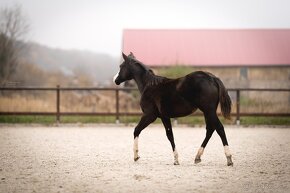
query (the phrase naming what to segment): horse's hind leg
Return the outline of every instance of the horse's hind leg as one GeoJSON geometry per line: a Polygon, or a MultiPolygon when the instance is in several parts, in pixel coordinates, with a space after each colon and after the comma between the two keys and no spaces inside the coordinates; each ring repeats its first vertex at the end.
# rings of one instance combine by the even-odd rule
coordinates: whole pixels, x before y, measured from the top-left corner
{"type": "Polygon", "coordinates": [[[222,124],[218,118],[218,126],[216,130],[222,141],[224,148],[225,153],[227,160],[227,165],[229,166],[233,166],[232,157],[232,156],[230,152],[226,136],[223,125],[222,124]]]}
{"type": "Polygon", "coordinates": [[[195,159],[195,163],[199,163],[201,160],[200,158],[203,153],[204,149],[206,146],[214,131],[216,130],[222,141],[224,146],[225,153],[227,160],[227,165],[229,166],[233,166],[232,157],[230,153],[228,144],[224,128],[217,116],[215,111],[212,112],[208,113],[204,113],[205,115],[206,125],[207,133],[206,131],[206,136],[197,154],[195,159]]]}
{"type": "Polygon", "coordinates": [[[179,165],[178,156],[178,155],[175,145],[173,133],[172,128],[171,122],[169,118],[161,118],[163,124],[165,128],[167,137],[171,144],[173,152],[174,158],[174,165],[179,165]]]}
{"type": "Polygon", "coordinates": [[[206,136],[201,145],[201,146],[198,151],[195,159],[195,163],[197,163],[201,162],[201,157],[207,144],[210,139],[212,135],[215,130],[215,126],[217,121],[216,120],[216,115],[215,111],[207,111],[203,113],[205,114],[204,115],[206,124],[206,136]]]}
{"type": "Polygon", "coordinates": [[[147,115],[143,115],[137,126],[135,127],[134,134],[134,144],[133,148],[134,156],[134,161],[136,161],[140,158],[138,154],[138,139],[140,134],[142,130],[146,128],[149,124],[155,121],[157,117],[153,114],[145,114],[147,115]]]}
{"type": "Polygon", "coordinates": [[[202,143],[201,147],[199,149],[195,158],[195,163],[197,163],[201,162],[201,157],[204,151],[204,149],[206,146],[214,131],[214,129],[210,128],[207,123],[206,130],[207,128],[206,135],[206,136],[202,143]]]}

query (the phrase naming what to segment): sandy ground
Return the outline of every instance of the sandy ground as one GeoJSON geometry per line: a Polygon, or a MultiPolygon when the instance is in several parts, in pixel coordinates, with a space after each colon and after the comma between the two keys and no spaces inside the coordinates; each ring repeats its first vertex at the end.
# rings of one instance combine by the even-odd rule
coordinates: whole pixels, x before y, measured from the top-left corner
{"type": "Polygon", "coordinates": [[[106,192],[110,193],[119,192],[208,192],[289,192],[290,186],[290,128],[252,128],[226,127],[228,139],[233,156],[234,166],[230,167],[226,166],[226,162],[221,141],[215,132],[205,151],[200,164],[194,164],[194,157],[205,135],[205,128],[198,128],[178,127],[174,128],[175,140],[179,152],[180,166],[174,166],[170,144],[166,137],[164,129],[158,126],[151,126],[141,133],[139,143],[140,160],[136,164],[133,160],[133,131],[132,127],[116,126],[67,126],[53,127],[27,126],[23,127],[17,126],[0,126],[0,192],[94,192],[106,192]]]}

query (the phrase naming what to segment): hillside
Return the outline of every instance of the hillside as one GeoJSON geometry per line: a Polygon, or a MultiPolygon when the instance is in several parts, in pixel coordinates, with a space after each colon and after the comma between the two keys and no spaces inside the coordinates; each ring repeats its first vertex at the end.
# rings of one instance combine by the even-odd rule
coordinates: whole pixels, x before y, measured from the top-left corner
{"type": "Polygon", "coordinates": [[[23,82],[27,85],[53,85],[57,84],[66,85],[82,86],[87,85],[109,85],[113,76],[117,70],[119,59],[108,55],[78,50],[66,50],[51,48],[34,43],[26,43],[25,48],[20,58],[20,62],[13,77],[14,80],[23,82]]]}

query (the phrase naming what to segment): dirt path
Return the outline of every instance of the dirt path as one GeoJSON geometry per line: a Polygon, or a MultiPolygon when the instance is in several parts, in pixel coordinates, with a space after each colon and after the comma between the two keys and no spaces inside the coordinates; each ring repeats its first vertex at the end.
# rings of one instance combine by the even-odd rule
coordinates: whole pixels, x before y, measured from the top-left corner
{"type": "Polygon", "coordinates": [[[216,133],[212,137],[199,164],[194,164],[194,156],[205,135],[204,128],[174,128],[175,139],[179,154],[181,166],[173,166],[173,156],[163,128],[157,126],[153,126],[145,130],[141,134],[139,142],[139,150],[141,158],[138,162],[134,164],[132,147],[133,141],[132,127],[112,127],[105,126],[83,127],[71,127],[67,126],[55,127],[11,127],[1,126],[0,131],[0,192],[101,192],[113,193],[118,192],[228,192],[289,192],[290,186],[290,128],[226,128],[228,139],[233,156],[234,167],[227,167],[221,141],[216,133]]]}

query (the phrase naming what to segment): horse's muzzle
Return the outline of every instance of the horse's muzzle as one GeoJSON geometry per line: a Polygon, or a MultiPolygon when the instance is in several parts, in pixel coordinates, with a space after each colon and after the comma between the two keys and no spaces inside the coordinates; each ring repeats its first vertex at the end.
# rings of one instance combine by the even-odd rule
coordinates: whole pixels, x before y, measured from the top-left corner
{"type": "Polygon", "coordinates": [[[114,81],[116,85],[120,85],[122,82],[120,79],[120,77],[116,77],[114,80],[114,81]]]}

